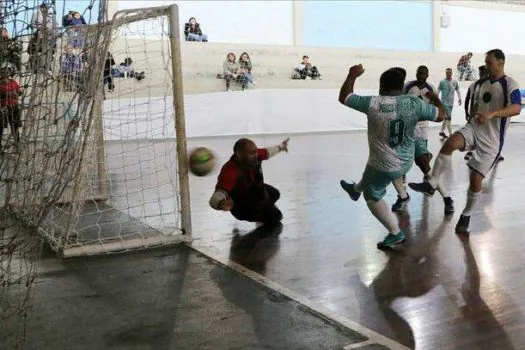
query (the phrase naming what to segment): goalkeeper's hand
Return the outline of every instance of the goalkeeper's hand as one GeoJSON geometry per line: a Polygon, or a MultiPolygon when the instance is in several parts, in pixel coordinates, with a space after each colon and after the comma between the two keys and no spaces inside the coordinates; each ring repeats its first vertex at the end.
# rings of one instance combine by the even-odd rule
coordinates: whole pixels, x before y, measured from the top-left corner
{"type": "Polygon", "coordinates": [[[283,151],[288,152],[288,143],[290,139],[288,138],[284,140],[279,146],[280,151],[283,151]]]}

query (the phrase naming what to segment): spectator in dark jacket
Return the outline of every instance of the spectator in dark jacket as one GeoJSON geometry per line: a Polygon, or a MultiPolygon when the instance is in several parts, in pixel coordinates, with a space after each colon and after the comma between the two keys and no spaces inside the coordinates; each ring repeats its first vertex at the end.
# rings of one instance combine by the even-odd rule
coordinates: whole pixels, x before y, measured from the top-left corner
{"type": "Polygon", "coordinates": [[[195,17],[191,17],[188,22],[185,25],[184,33],[186,38],[186,41],[192,41],[207,42],[208,40],[207,35],[203,34],[199,24],[196,20],[195,17]]]}

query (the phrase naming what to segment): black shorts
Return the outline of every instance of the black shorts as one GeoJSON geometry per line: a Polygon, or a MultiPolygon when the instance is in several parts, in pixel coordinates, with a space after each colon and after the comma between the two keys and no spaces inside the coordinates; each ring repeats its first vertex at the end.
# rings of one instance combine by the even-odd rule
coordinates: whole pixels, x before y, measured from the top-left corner
{"type": "Polygon", "coordinates": [[[14,126],[14,127],[18,128],[22,126],[21,119],[21,114],[19,106],[6,106],[4,107],[0,107],[0,121],[3,128],[7,127],[10,125],[14,126]]]}

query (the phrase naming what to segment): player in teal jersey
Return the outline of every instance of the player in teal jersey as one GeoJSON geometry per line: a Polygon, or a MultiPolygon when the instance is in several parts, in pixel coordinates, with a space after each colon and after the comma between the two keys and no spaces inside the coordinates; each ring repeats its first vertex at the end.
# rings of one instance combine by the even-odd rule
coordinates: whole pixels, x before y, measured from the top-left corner
{"type": "Polygon", "coordinates": [[[446,128],[451,136],[452,133],[452,129],[451,125],[452,113],[454,102],[455,93],[457,93],[458,99],[458,103],[461,107],[462,102],[461,95],[458,82],[454,79],[452,79],[453,72],[451,68],[447,68],[445,72],[446,78],[440,81],[438,88],[438,90],[441,96],[441,100],[444,106],[446,115],[445,114],[445,119],[443,122],[441,131],[439,135],[444,138],[449,137],[444,133],[446,128]]]}
{"type": "Polygon", "coordinates": [[[427,96],[435,106],[426,103],[417,97],[403,94],[404,77],[398,68],[392,68],[386,71],[381,75],[379,96],[360,96],[354,93],[354,82],[365,71],[361,65],[357,65],[350,68],[349,73],[340,90],[339,101],[349,107],[366,114],[368,119],[368,132],[369,156],[365,170],[359,182],[350,184],[341,179],[340,185],[354,201],[358,200],[362,192],[372,214],[390,231],[383,241],[378,243],[378,248],[391,247],[403,242],[405,238],[404,233],[400,230],[396,220],[383,198],[386,193],[386,188],[395,179],[402,177],[412,167],[415,152],[414,135],[416,125],[419,121],[428,120],[440,122],[444,119],[444,109],[436,94],[429,92],[427,96]]]}

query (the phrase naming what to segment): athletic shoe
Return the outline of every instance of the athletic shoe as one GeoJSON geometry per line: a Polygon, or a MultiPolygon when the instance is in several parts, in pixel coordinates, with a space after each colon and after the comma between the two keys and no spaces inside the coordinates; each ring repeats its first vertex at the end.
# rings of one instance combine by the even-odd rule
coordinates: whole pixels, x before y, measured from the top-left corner
{"type": "Polygon", "coordinates": [[[444,132],[440,132],[439,135],[439,136],[443,138],[447,138],[448,137],[444,132]]]}
{"type": "Polygon", "coordinates": [[[398,234],[394,235],[389,233],[384,239],[383,241],[377,243],[377,247],[381,249],[382,248],[390,248],[396,245],[403,243],[405,240],[405,235],[403,231],[400,231],[398,234]]]}
{"type": "Polygon", "coordinates": [[[498,161],[503,161],[504,159],[504,157],[500,155],[498,159],[498,161]]]}
{"type": "Polygon", "coordinates": [[[443,198],[444,204],[444,210],[445,214],[450,214],[454,213],[454,210],[453,201],[451,197],[445,197],[443,198]]]}
{"type": "Polygon", "coordinates": [[[360,198],[361,194],[360,192],[355,191],[354,186],[355,188],[355,183],[350,184],[343,180],[341,180],[340,183],[341,186],[345,192],[347,192],[350,197],[353,201],[357,201],[360,198]]]}
{"type": "Polygon", "coordinates": [[[407,193],[407,197],[403,199],[398,195],[397,198],[396,202],[393,204],[391,209],[393,212],[397,212],[404,208],[409,202],[410,201],[410,197],[407,193]]]}
{"type": "Polygon", "coordinates": [[[459,234],[467,234],[469,233],[468,229],[470,221],[470,216],[466,216],[462,214],[456,225],[455,230],[456,233],[459,234]]]}
{"type": "Polygon", "coordinates": [[[425,181],[421,183],[409,183],[408,186],[412,189],[417,192],[423,193],[425,195],[429,197],[433,196],[435,192],[435,190],[429,182],[425,181]]]}
{"type": "Polygon", "coordinates": [[[470,150],[469,153],[468,151],[464,157],[465,160],[469,160],[472,155],[472,153],[470,150]]]}

